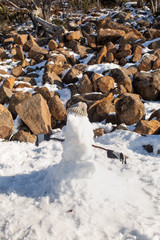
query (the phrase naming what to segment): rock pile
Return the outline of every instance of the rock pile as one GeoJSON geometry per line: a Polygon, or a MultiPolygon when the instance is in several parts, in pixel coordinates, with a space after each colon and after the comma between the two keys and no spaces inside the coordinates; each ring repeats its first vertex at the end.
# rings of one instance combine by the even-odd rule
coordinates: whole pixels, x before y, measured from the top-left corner
{"type": "Polygon", "coordinates": [[[138,18],[139,10],[145,19],[145,11],[136,9],[137,15],[129,14],[127,7],[122,10],[113,12],[108,10],[105,14],[99,13],[91,12],[89,17],[81,16],[76,16],[68,21],[68,30],[59,36],[55,35],[50,38],[35,39],[31,34],[21,34],[17,32],[10,32],[1,42],[0,51],[0,137],[14,140],[34,142],[37,135],[41,133],[50,134],[52,129],[64,125],[66,120],[66,108],[80,101],[87,103],[89,119],[91,122],[105,120],[114,124],[124,124],[128,125],[137,124],[134,131],[141,134],[160,134],[160,123],[159,110],[153,112],[149,119],[145,119],[145,112],[144,101],[156,101],[160,100],[160,32],[156,19],[150,16],[151,21],[145,20],[139,20],[135,27],[135,23],[138,18]],[[65,106],[58,92],[67,87],[71,93],[71,97],[68,101],[65,106]],[[16,119],[18,114],[22,121],[22,125],[16,134],[12,136],[14,126],[13,119],[16,119]],[[52,91],[47,86],[56,86],[57,91],[52,91]],[[10,68],[2,68],[9,62],[10,68]],[[71,22],[74,22],[74,31],[73,31],[71,22]],[[24,124],[28,130],[23,130],[24,124]]]}

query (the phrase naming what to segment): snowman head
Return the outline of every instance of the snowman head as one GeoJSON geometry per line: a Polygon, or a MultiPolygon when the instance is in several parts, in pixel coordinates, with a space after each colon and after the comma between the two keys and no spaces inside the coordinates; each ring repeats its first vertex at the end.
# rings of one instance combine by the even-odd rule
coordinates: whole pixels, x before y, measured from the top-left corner
{"type": "Polygon", "coordinates": [[[72,113],[77,115],[84,116],[88,116],[87,111],[87,104],[84,102],[79,102],[73,105],[69,108],[67,110],[67,114],[70,114],[68,113],[72,114],[72,113]]]}

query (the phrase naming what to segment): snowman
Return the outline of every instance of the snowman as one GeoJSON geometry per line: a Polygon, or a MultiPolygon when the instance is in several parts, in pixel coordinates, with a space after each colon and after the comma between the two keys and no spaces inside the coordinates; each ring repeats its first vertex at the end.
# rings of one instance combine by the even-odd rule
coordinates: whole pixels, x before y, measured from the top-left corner
{"type": "Polygon", "coordinates": [[[76,162],[85,161],[89,161],[89,162],[93,160],[93,150],[92,146],[93,142],[93,131],[91,123],[89,121],[87,114],[87,104],[83,102],[78,102],[78,103],[71,106],[67,111],[67,123],[65,127],[64,126],[63,131],[65,138],[65,142],[64,140],[63,147],[62,160],[65,161],[72,161],[76,162]]]}

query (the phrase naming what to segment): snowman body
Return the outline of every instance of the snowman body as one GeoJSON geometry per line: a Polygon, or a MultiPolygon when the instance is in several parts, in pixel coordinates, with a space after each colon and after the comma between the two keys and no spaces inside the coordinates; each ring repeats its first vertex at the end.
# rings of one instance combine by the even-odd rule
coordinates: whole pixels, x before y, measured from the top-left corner
{"type": "Polygon", "coordinates": [[[63,147],[62,160],[67,161],[91,161],[93,157],[92,145],[93,143],[93,131],[92,126],[87,116],[82,116],[76,113],[70,112],[72,113],[68,113],[67,118],[67,123],[65,127],[64,126],[63,131],[65,138],[65,142],[64,140],[63,147]]]}

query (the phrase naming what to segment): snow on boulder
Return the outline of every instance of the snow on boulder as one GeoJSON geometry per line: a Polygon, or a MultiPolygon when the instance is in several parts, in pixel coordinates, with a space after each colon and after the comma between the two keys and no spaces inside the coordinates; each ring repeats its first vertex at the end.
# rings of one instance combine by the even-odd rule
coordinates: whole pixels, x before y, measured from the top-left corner
{"type": "Polygon", "coordinates": [[[18,114],[22,120],[29,128],[35,135],[42,134],[47,134],[51,132],[51,116],[47,103],[41,95],[42,94],[36,94],[29,98],[24,100],[20,103],[15,106],[15,109],[18,114]]]}
{"type": "Polygon", "coordinates": [[[11,135],[13,132],[14,128],[14,124],[13,119],[11,114],[8,110],[8,109],[4,107],[4,106],[0,104],[0,138],[4,139],[8,139],[11,135]]]}

